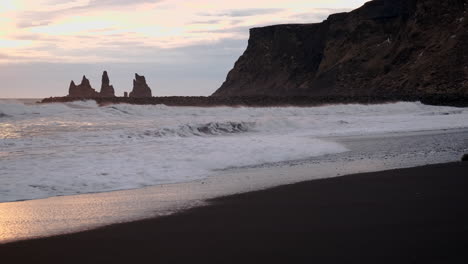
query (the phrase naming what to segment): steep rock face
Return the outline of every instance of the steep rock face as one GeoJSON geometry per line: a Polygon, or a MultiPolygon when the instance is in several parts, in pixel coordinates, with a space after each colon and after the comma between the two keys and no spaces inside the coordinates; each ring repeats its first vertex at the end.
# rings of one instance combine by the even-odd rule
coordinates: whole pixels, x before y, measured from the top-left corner
{"type": "Polygon", "coordinates": [[[140,98],[148,97],[152,97],[152,92],[149,86],[147,85],[146,80],[144,76],[141,76],[135,73],[135,78],[133,81],[133,90],[130,92],[129,97],[140,98]]]}
{"type": "Polygon", "coordinates": [[[87,76],[83,76],[82,80],[80,85],[75,85],[74,81],[71,81],[69,88],[69,93],[68,97],[85,98],[92,98],[99,97],[99,93],[95,91],[96,90],[91,87],[89,80],[85,77],[87,76]]]}
{"type": "Polygon", "coordinates": [[[331,15],[327,20],[318,24],[304,24],[280,25],[251,29],[248,47],[229,73],[225,82],[213,95],[218,96],[246,96],[255,95],[288,96],[304,95],[313,96],[358,96],[446,94],[468,94],[468,0],[374,0],[351,12],[331,15]]]}
{"type": "Polygon", "coordinates": [[[108,76],[107,71],[104,71],[102,77],[102,82],[100,94],[101,97],[115,97],[115,93],[114,89],[112,85],[110,85],[110,81],[108,76]]]}

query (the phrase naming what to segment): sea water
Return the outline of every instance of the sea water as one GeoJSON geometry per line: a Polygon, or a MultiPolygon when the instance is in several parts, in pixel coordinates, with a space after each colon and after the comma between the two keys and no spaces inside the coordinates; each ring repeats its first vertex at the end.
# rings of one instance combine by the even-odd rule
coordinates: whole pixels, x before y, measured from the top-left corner
{"type": "Polygon", "coordinates": [[[33,104],[9,100],[0,100],[0,202],[33,199],[55,196],[138,188],[154,185],[193,181],[216,175],[220,170],[295,160],[348,151],[346,147],[328,138],[332,136],[375,135],[383,133],[462,128],[468,127],[468,109],[451,107],[430,106],[419,103],[398,103],[374,105],[351,104],[301,108],[297,107],[271,107],[267,108],[231,107],[178,107],[118,104],[99,107],[94,101],[46,104],[33,104]]]}

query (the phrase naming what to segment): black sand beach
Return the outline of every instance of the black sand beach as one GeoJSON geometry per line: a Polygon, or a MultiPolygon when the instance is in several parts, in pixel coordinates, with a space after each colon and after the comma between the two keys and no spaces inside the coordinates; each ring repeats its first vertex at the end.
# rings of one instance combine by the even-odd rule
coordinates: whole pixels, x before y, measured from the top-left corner
{"type": "Polygon", "coordinates": [[[216,199],[208,206],[193,209],[171,216],[117,225],[80,233],[0,245],[1,263],[187,263],[191,262],[230,263],[468,263],[468,162],[461,162],[346,176],[337,178],[318,180],[216,199]]]}

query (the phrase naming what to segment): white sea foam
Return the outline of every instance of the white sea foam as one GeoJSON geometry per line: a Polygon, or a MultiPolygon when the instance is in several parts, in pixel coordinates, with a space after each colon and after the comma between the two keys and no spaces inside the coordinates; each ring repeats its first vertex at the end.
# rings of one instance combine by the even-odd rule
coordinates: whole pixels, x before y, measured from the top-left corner
{"type": "Polygon", "coordinates": [[[183,182],[209,177],[221,169],[300,159],[346,151],[345,146],[318,138],[326,136],[351,135],[363,135],[379,133],[468,127],[468,110],[461,108],[428,106],[418,103],[402,103],[375,105],[336,105],[306,108],[231,108],[227,107],[207,108],[127,105],[123,104],[98,107],[94,101],[59,104],[29,105],[8,101],[0,101],[0,201],[41,198],[51,196],[125,189],[165,183],[183,182]]]}

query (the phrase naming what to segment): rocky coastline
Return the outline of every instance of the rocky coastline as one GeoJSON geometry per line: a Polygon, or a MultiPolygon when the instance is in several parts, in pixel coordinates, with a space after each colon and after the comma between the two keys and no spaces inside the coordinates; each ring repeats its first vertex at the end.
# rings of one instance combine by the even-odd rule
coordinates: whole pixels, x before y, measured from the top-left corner
{"type": "Polygon", "coordinates": [[[421,102],[424,104],[433,105],[463,107],[468,107],[468,96],[456,94],[445,94],[443,95],[425,95],[421,96],[415,95],[387,96],[362,96],[358,97],[342,96],[325,96],[321,97],[301,96],[233,96],[229,97],[199,96],[200,97],[190,96],[149,97],[143,98],[119,97],[98,97],[94,98],[78,97],[52,97],[41,100],[41,103],[60,103],[87,100],[95,100],[99,105],[118,104],[123,103],[127,104],[146,105],[157,105],[201,107],[216,107],[220,106],[243,107],[273,107],[294,106],[301,107],[316,106],[328,104],[349,104],[353,103],[368,104],[376,104],[398,102],[421,102]]]}

